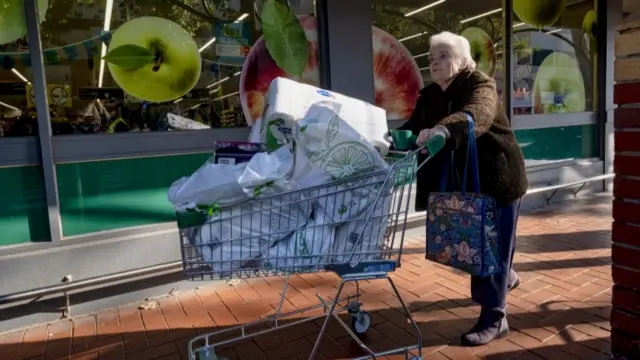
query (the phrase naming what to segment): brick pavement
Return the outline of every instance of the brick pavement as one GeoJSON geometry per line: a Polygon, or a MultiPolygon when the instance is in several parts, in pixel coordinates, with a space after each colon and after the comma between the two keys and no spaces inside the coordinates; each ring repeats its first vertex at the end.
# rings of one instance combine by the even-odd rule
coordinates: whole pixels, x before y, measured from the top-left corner
{"type": "MultiPolygon", "coordinates": [[[[467,277],[424,260],[420,246],[425,243],[419,230],[412,232],[410,249],[403,259],[403,267],[392,274],[423,333],[425,359],[517,359],[521,360],[546,359],[606,359],[610,348],[609,316],[611,301],[610,239],[611,219],[611,197],[601,196],[551,207],[539,212],[523,215],[518,231],[519,243],[515,266],[522,279],[522,285],[509,295],[509,322],[513,331],[505,338],[484,347],[469,349],[456,345],[460,334],[472,326],[479,309],[471,303],[467,277]]],[[[195,336],[247,322],[269,314],[278,303],[282,280],[274,277],[231,285],[199,287],[195,290],[132,305],[0,335],[0,356],[2,360],[24,359],[185,360],[188,340],[195,336]]],[[[221,348],[219,355],[228,359],[269,360],[307,359],[320,323],[314,321],[221,348]]],[[[372,313],[373,325],[363,339],[375,350],[416,343],[409,326],[398,310],[399,305],[384,282],[363,282],[362,287],[364,308],[372,313]]],[[[284,308],[290,310],[317,302],[315,293],[331,296],[338,280],[333,274],[323,273],[293,277],[284,308]]],[[[355,342],[333,321],[322,344],[320,359],[346,359],[363,354],[355,342]]]]}

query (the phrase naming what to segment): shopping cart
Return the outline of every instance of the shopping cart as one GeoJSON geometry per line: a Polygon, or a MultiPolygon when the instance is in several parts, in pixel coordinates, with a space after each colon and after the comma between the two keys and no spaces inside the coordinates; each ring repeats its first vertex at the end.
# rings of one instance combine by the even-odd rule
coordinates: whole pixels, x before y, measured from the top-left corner
{"type": "Polygon", "coordinates": [[[209,213],[187,212],[177,214],[184,271],[189,280],[203,280],[242,279],[273,276],[283,276],[284,286],[274,314],[254,322],[227,328],[193,338],[188,344],[190,360],[222,360],[216,356],[216,347],[247,339],[277,330],[324,318],[322,325],[309,359],[315,358],[330,319],[334,318],[368,355],[356,359],[375,359],[390,355],[403,354],[406,359],[422,360],[422,334],[389,274],[400,267],[409,202],[409,197],[414,173],[428,161],[429,157],[416,167],[419,152],[428,150],[432,155],[445,143],[439,137],[420,149],[406,153],[400,158],[396,155],[387,169],[338,180],[328,184],[259,198],[229,209],[210,209],[209,213]],[[371,314],[361,308],[359,281],[386,279],[400,302],[416,333],[416,344],[376,353],[358,338],[371,327],[371,314]],[[302,308],[292,312],[282,313],[290,275],[326,271],[333,272],[341,278],[333,299],[325,299],[316,293],[319,305],[302,308]],[[343,296],[346,283],[355,283],[355,294],[343,296]],[[347,311],[352,323],[348,326],[337,314],[347,311]],[[304,318],[292,317],[312,310],[316,312],[304,318]],[[308,220],[296,214],[310,215],[308,220]]]}

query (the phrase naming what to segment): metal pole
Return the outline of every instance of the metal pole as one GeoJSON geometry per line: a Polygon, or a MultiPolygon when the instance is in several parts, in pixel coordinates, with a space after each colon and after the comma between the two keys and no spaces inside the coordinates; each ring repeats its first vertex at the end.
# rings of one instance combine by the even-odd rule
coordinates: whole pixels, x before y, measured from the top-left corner
{"type": "Polygon", "coordinates": [[[502,27],[503,49],[502,66],[503,64],[503,104],[505,108],[507,116],[510,122],[512,122],[513,114],[512,98],[513,94],[513,41],[513,21],[512,0],[502,0],[502,27]]]}
{"type": "Polygon", "coordinates": [[[318,47],[320,82],[322,88],[327,89],[331,89],[331,75],[330,58],[329,45],[328,16],[327,2],[330,0],[316,0],[315,5],[318,40],[318,47]]]}
{"type": "Polygon", "coordinates": [[[149,276],[153,277],[163,275],[167,272],[171,273],[175,273],[179,272],[182,265],[181,261],[168,263],[148,267],[130,270],[102,276],[84,279],[73,282],[66,283],[10,294],[0,295],[0,305],[24,301],[51,295],[74,291],[82,289],[135,278],[149,276]]]}
{"type": "Polygon", "coordinates": [[[39,25],[39,12],[37,8],[36,0],[25,0],[24,5],[27,28],[27,34],[30,53],[31,67],[33,75],[33,83],[37,113],[39,142],[40,146],[42,167],[44,179],[47,202],[48,216],[51,242],[55,245],[61,245],[62,233],[59,209],[59,202],[56,172],[53,156],[52,141],[52,135],[47,92],[47,87],[39,25]]]}

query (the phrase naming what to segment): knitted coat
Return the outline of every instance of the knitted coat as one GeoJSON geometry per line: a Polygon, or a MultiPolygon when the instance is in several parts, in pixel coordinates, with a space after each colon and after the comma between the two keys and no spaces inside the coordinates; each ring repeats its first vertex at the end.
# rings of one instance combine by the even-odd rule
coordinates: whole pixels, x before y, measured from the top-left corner
{"type": "MultiPolygon", "coordinates": [[[[444,149],[428,162],[417,174],[417,186],[416,211],[425,211],[429,192],[439,191],[443,161],[451,161],[451,149],[454,153],[455,189],[447,189],[460,191],[461,177],[464,172],[468,134],[468,123],[466,113],[474,118],[477,143],[481,193],[495,198],[499,206],[509,203],[523,196],[527,192],[528,184],[523,154],[512,130],[502,103],[499,98],[494,80],[481,72],[467,69],[463,69],[444,92],[438,84],[431,84],[422,89],[412,116],[399,129],[410,130],[417,136],[421,130],[441,124],[447,127],[451,135],[444,149]]],[[[467,190],[472,191],[470,178],[467,182],[467,190]]],[[[419,161],[423,160],[425,156],[420,156],[419,161]]]]}

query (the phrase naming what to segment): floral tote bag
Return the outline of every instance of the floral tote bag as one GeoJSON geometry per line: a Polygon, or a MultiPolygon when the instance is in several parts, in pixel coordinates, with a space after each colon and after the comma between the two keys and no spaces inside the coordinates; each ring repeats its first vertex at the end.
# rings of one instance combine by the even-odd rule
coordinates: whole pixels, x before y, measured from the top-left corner
{"type": "Polygon", "coordinates": [[[453,152],[451,162],[445,162],[441,178],[440,191],[431,193],[428,199],[426,235],[427,239],[427,251],[426,258],[466,272],[474,276],[486,277],[503,271],[499,245],[499,237],[496,214],[496,203],[493,198],[480,194],[478,160],[473,118],[467,114],[469,123],[469,138],[461,192],[447,192],[449,169],[453,169],[453,152]],[[473,193],[466,193],[467,170],[471,171],[473,193]]]}

